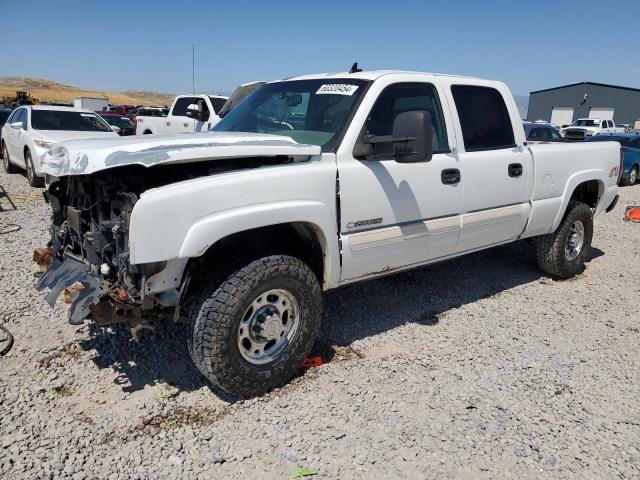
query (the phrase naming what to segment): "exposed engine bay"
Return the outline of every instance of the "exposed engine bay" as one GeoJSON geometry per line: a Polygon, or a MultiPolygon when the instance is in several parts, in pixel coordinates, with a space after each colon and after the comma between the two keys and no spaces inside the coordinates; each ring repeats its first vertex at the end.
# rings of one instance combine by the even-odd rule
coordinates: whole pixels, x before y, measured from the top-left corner
{"type": "Polygon", "coordinates": [[[165,268],[166,262],[161,262],[133,265],[129,262],[129,228],[134,206],[144,191],[175,183],[236,170],[291,163],[292,159],[286,156],[275,156],[161,165],[153,167],[130,165],[99,171],[91,174],[61,177],[50,184],[45,196],[52,209],[51,238],[47,249],[37,249],[33,257],[44,272],[38,282],[37,289],[49,288],[48,301],[52,306],[64,289],[66,302],[71,304],[69,320],[71,324],[80,324],[89,316],[99,323],[113,323],[123,321],[140,322],[143,313],[165,308],[161,302],[144,293],[144,280],[165,268]]]}

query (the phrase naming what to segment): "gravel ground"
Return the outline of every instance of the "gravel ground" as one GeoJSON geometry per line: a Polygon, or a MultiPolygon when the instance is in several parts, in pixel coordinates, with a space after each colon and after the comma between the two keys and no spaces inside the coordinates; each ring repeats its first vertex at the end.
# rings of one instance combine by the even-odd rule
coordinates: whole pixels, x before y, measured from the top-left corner
{"type": "Polygon", "coordinates": [[[143,333],[140,344],[131,341],[127,327],[70,326],[66,321],[66,306],[60,303],[52,310],[35,291],[31,251],[47,241],[48,208],[22,176],[0,174],[0,183],[13,198],[19,210],[0,212],[0,231],[15,222],[21,230],[0,236],[0,320],[15,334],[15,348],[0,361],[0,478],[238,478],[281,478],[301,467],[318,470],[317,478],[638,478],[640,474],[640,336],[638,252],[640,225],[621,221],[625,205],[640,204],[640,186],[621,189],[622,198],[614,212],[596,219],[593,253],[585,273],[569,281],[557,282],[538,272],[531,247],[521,242],[450,262],[329,293],[318,351],[328,360],[322,367],[312,368],[286,386],[258,399],[234,402],[215,393],[191,365],[186,350],[184,329],[168,324],[143,333]]]}

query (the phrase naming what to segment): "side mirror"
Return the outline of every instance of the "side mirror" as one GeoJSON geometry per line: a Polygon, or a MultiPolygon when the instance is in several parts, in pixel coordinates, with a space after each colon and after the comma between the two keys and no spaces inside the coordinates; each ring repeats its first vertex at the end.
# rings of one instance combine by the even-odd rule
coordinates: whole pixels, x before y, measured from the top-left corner
{"type": "Polygon", "coordinates": [[[397,115],[394,121],[392,139],[394,156],[397,162],[402,163],[410,163],[430,161],[432,157],[433,151],[432,141],[433,134],[432,121],[430,113],[424,110],[418,110],[404,112],[397,115]]]}
{"type": "Polygon", "coordinates": [[[22,122],[13,122],[10,124],[11,128],[18,130],[22,129],[22,122]]]}
{"type": "Polygon", "coordinates": [[[187,108],[186,112],[186,116],[190,118],[198,118],[201,114],[197,104],[190,104],[187,108]]]}
{"type": "Polygon", "coordinates": [[[120,132],[121,134],[121,128],[115,125],[112,125],[111,128],[114,132],[119,134],[120,132]]]}

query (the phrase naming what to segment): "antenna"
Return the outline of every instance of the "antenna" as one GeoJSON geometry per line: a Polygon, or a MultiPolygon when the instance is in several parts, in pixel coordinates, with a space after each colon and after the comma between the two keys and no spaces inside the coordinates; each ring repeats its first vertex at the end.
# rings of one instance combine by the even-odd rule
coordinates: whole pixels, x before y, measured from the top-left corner
{"type": "MultiPolygon", "coordinates": [[[[192,97],[193,95],[192,101],[195,100],[195,44],[192,44],[192,97]]],[[[193,126],[194,134],[196,130],[196,122],[194,118],[193,126]]]]}
{"type": "Polygon", "coordinates": [[[364,71],[362,69],[358,68],[358,61],[354,62],[349,72],[351,74],[360,72],[364,71]]]}

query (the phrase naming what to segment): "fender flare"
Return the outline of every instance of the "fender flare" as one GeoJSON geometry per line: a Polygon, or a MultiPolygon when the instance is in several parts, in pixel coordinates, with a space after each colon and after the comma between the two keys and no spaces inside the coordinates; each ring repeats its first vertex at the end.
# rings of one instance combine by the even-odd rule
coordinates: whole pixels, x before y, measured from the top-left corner
{"type": "Polygon", "coordinates": [[[608,172],[597,169],[591,169],[578,172],[568,178],[562,197],[562,202],[551,229],[552,233],[556,230],[562,221],[572,195],[578,185],[585,182],[594,180],[598,182],[598,196],[597,207],[599,207],[604,194],[605,186],[608,172]]]}
{"type": "Polygon", "coordinates": [[[326,286],[337,284],[340,274],[340,266],[338,237],[336,227],[336,221],[331,214],[329,208],[321,202],[311,201],[290,201],[286,202],[275,202],[245,206],[216,213],[200,219],[190,227],[179,250],[178,258],[192,258],[201,256],[214,244],[230,235],[262,227],[267,227],[273,225],[293,223],[303,223],[312,227],[318,235],[324,256],[324,282],[326,286]]]}

